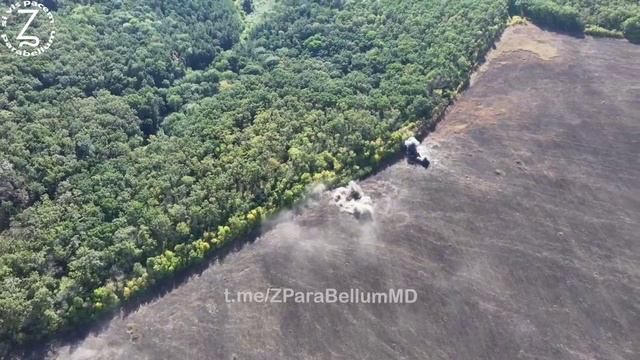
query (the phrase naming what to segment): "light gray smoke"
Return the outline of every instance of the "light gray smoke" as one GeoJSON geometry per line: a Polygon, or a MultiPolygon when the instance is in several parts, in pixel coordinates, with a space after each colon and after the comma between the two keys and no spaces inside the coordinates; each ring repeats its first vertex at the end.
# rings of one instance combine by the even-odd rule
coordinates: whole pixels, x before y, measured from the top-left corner
{"type": "Polygon", "coordinates": [[[417,148],[419,145],[420,147],[420,142],[414,137],[410,137],[404,143],[406,148],[409,148],[413,146],[417,148]]]}
{"type": "Polygon", "coordinates": [[[353,215],[357,218],[363,220],[369,220],[373,218],[373,204],[371,198],[365,195],[361,187],[356,182],[352,181],[345,187],[336,188],[333,193],[333,202],[339,207],[340,211],[348,213],[353,215]]]}

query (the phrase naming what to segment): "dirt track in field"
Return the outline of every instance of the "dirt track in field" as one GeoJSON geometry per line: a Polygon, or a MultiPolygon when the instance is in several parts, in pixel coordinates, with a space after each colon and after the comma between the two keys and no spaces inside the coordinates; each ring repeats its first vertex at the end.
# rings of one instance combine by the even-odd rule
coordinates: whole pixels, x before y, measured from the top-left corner
{"type": "Polygon", "coordinates": [[[55,346],[48,356],[63,359],[513,359],[639,359],[640,346],[640,47],[618,40],[567,37],[528,26],[508,29],[487,63],[438,128],[425,142],[432,165],[428,170],[399,163],[360,183],[375,204],[375,220],[363,223],[341,213],[325,200],[311,201],[301,212],[283,214],[254,242],[225,257],[164,296],[127,315],[113,318],[77,342],[55,346]],[[326,288],[383,291],[390,288],[415,288],[419,299],[414,304],[269,304],[225,302],[225,291],[264,291],[271,286],[321,292],[326,288]]]}

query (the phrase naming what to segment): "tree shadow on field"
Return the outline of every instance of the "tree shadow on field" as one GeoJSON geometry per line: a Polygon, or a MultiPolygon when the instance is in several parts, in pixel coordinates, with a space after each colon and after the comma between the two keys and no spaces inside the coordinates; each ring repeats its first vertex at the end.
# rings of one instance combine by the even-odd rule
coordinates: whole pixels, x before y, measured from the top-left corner
{"type": "Polygon", "coordinates": [[[585,39],[587,35],[583,32],[585,31],[580,32],[574,31],[566,31],[552,28],[545,26],[541,26],[537,24],[533,23],[535,25],[545,32],[567,36],[578,39],[585,39]]]}

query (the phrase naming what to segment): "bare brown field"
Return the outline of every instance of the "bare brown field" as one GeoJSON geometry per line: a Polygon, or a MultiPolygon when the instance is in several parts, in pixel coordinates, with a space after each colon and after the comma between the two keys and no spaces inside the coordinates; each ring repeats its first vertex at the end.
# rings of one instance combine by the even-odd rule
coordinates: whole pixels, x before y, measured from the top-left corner
{"type": "Polygon", "coordinates": [[[285,213],[267,225],[257,240],[221,258],[168,293],[98,325],[80,339],[53,344],[46,356],[58,359],[534,359],[639,359],[640,347],[640,46],[609,39],[578,39],[526,26],[508,29],[492,54],[438,128],[424,142],[432,161],[429,170],[399,162],[360,183],[374,203],[374,221],[362,222],[342,213],[326,199],[311,200],[299,211],[285,213]],[[224,291],[264,291],[268,288],[284,287],[304,291],[321,291],[327,288],[381,291],[391,288],[416,289],[419,298],[412,304],[270,304],[225,302],[224,291]]]}

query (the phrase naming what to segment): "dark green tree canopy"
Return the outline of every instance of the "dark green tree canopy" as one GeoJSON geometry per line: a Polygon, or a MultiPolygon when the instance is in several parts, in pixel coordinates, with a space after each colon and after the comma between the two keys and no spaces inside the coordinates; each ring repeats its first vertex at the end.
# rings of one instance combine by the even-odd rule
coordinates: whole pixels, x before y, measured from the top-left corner
{"type": "Polygon", "coordinates": [[[336,184],[368,174],[398,151],[402,139],[418,128],[430,126],[468,81],[470,74],[506,26],[509,11],[520,11],[543,25],[566,31],[582,31],[584,22],[623,32],[631,41],[638,38],[637,6],[626,0],[604,1],[515,2],[506,0],[376,0],[358,1],[322,0],[240,1],[226,0],[50,1],[47,6],[56,11],[58,39],[47,54],[24,61],[0,50],[0,328],[0,356],[10,347],[41,339],[91,319],[193,263],[259,224],[261,218],[299,199],[307,186],[315,182],[336,184]]]}

